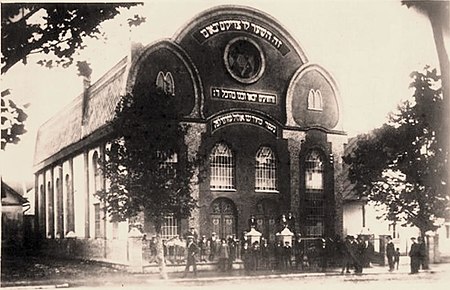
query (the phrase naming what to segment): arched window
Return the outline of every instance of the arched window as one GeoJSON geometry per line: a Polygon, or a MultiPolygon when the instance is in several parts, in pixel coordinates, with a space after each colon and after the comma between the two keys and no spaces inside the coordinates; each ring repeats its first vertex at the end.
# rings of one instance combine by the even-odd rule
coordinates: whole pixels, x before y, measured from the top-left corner
{"type": "Polygon", "coordinates": [[[54,201],[52,183],[48,180],[47,187],[47,238],[54,238],[54,201]]]}
{"type": "Polygon", "coordinates": [[[266,147],[264,146],[259,149],[256,155],[255,185],[255,190],[268,191],[276,191],[277,189],[276,163],[275,155],[270,147],[266,147]]]}
{"type": "Polygon", "coordinates": [[[233,154],[230,148],[226,144],[220,143],[216,144],[212,150],[210,157],[210,185],[211,189],[234,189],[234,167],[235,169],[233,154]]]}
{"type": "Polygon", "coordinates": [[[57,178],[55,184],[56,184],[55,189],[55,193],[56,199],[55,203],[56,225],[56,234],[57,238],[61,238],[64,237],[64,229],[63,222],[64,224],[63,209],[63,197],[62,186],[61,182],[59,178],[57,178]]]}
{"type": "Polygon", "coordinates": [[[40,185],[39,194],[39,220],[40,226],[45,227],[46,222],[46,205],[45,186],[46,185],[42,184],[40,185]]]}
{"type": "Polygon", "coordinates": [[[71,231],[75,232],[74,223],[74,194],[72,188],[72,182],[69,174],[66,174],[65,178],[66,198],[66,230],[65,228],[66,233],[70,232],[71,231]]]}
{"type": "Polygon", "coordinates": [[[319,111],[323,110],[323,105],[322,96],[320,90],[316,90],[312,89],[309,91],[308,98],[308,109],[311,110],[319,110],[319,111]]]}
{"type": "Polygon", "coordinates": [[[101,189],[101,173],[99,161],[99,155],[97,151],[93,154],[92,160],[93,180],[93,192],[95,193],[99,190],[101,189]]]}
{"type": "Polygon", "coordinates": [[[159,91],[171,96],[175,96],[175,83],[172,75],[170,71],[165,74],[161,71],[160,71],[157,76],[156,82],[156,86],[159,91]]]}
{"type": "Polygon", "coordinates": [[[323,190],[323,160],[319,152],[313,149],[307,156],[305,162],[305,166],[306,170],[305,173],[305,181],[306,189],[323,190]]]}
{"type": "MultiPolygon", "coordinates": [[[[102,188],[102,176],[99,161],[99,155],[97,151],[95,151],[92,158],[93,181],[93,195],[102,188]]],[[[102,212],[104,209],[98,201],[93,204],[94,210],[94,238],[104,238],[104,229],[102,223],[102,212]]]]}
{"type": "Polygon", "coordinates": [[[325,208],[324,185],[324,161],[321,153],[316,150],[312,150],[306,155],[305,164],[305,186],[306,190],[305,203],[305,213],[306,217],[305,224],[306,236],[311,237],[323,237],[325,230],[325,208]]]}

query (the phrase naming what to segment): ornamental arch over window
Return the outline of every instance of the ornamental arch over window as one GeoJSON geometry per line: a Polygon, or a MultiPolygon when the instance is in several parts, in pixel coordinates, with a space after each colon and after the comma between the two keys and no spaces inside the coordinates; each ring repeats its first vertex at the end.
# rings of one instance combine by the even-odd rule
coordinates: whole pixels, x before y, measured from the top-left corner
{"type": "Polygon", "coordinates": [[[227,190],[235,188],[235,163],[233,153],[227,145],[223,143],[217,143],[213,148],[210,155],[210,185],[211,189],[223,189],[227,190]]]}
{"type": "Polygon", "coordinates": [[[266,146],[262,146],[257,152],[256,157],[255,180],[255,190],[260,191],[277,191],[277,175],[276,160],[275,155],[271,148],[266,146]]]}
{"type": "Polygon", "coordinates": [[[322,111],[323,109],[323,100],[322,95],[320,90],[318,89],[316,90],[312,89],[309,91],[308,98],[308,108],[309,110],[313,110],[322,111]]]}

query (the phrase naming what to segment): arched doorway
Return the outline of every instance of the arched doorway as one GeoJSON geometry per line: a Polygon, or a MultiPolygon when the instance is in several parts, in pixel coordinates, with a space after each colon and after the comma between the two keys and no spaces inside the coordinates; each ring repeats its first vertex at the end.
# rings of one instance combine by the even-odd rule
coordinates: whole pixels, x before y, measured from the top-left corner
{"type": "Polygon", "coordinates": [[[211,207],[211,226],[212,232],[214,232],[221,238],[225,238],[231,235],[236,234],[237,217],[235,204],[230,199],[224,198],[218,198],[212,202],[211,207]]]}
{"type": "Polygon", "coordinates": [[[277,230],[277,226],[276,222],[279,215],[279,207],[277,202],[273,200],[269,199],[263,199],[256,204],[257,212],[256,216],[257,222],[257,229],[262,233],[263,237],[271,241],[275,241],[275,235],[277,230]]]}

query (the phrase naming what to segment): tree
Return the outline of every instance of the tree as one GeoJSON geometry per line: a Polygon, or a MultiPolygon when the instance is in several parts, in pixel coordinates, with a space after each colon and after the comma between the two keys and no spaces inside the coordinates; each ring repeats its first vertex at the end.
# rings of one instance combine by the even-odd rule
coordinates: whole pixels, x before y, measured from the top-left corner
{"type": "MultiPolygon", "coordinates": [[[[150,97],[145,93],[133,95],[129,94],[123,97],[116,108],[116,114],[110,125],[113,133],[112,138],[105,151],[106,155],[103,165],[105,175],[110,183],[109,188],[98,192],[99,199],[103,201],[112,220],[121,221],[132,218],[143,212],[146,219],[151,221],[155,229],[157,241],[157,255],[162,277],[167,278],[161,234],[161,227],[164,222],[164,218],[172,214],[176,219],[189,217],[197,202],[191,195],[191,187],[190,183],[194,173],[194,161],[188,158],[184,137],[188,128],[179,123],[181,116],[176,111],[174,97],[163,93],[154,93],[150,97]]],[[[146,92],[143,88],[137,91],[146,92]]]]}
{"type": "Polygon", "coordinates": [[[432,231],[437,229],[437,219],[448,217],[450,196],[447,190],[448,178],[448,149],[442,145],[440,138],[445,138],[445,126],[441,123],[442,115],[446,113],[443,106],[442,89],[438,86],[440,78],[435,69],[425,68],[424,72],[412,72],[411,76],[413,80],[410,86],[414,90],[413,99],[400,104],[396,113],[390,115],[388,123],[370,133],[358,136],[357,147],[343,158],[349,166],[349,178],[355,185],[355,190],[360,194],[377,203],[386,205],[387,209],[386,219],[394,221],[402,221],[406,224],[416,226],[424,237],[427,231],[432,231]]]}
{"type": "MultiPolygon", "coordinates": [[[[1,33],[2,37],[2,56],[1,60],[2,64],[1,74],[5,73],[15,64],[22,60],[25,64],[27,56],[38,53],[53,54],[57,57],[57,61],[47,60],[41,60],[40,63],[49,66],[56,64],[67,66],[73,63],[73,54],[84,47],[83,40],[87,37],[97,38],[102,35],[100,24],[105,21],[111,19],[120,14],[121,8],[129,8],[139,3],[2,3],[1,7],[2,27],[1,33]]],[[[138,25],[146,19],[135,15],[133,19],[128,20],[129,25],[138,25]]]]}
{"type": "Polygon", "coordinates": [[[1,94],[1,150],[5,150],[7,143],[17,144],[20,139],[19,135],[21,135],[26,132],[24,123],[27,118],[27,115],[22,108],[16,105],[13,100],[8,97],[10,94],[9,90],[4,90],[1,94]]]}
{"type": "MultiPolygon", "coordinates": [[[[83,40],[87,37],[97,38],[102,35],[100,24],[105,21],[113,18],[119,14],[122,8],[129,8],[139,3],[1,3],[1,50],[2,54],[1,61],[2,65],[1,74],[7,73],[10,68],[20,61],[26,64],[28,56],[35,54],[54,55],[53,59],[41,59],[37,62],[49,68],[56,65],[68,66],[73,63],[75,53],[84,48],[83,40]]],[[[6,96],[11,92],[7,89],[1,92],[2,111],[9,111],[21,112],[19,117],[24,119],[15,123],[15,127],[5,127],[14,123],[6,121],[2,117],[2,150],[8,142],[16,143],[21,139],[17,136],[25,133],[23,122],[27,118],[22,109],[17,107],[10,96],[6,100],[6,96]]],[[[145,18],[136,15],[128,20],[128,25],[136,26],[145,21],[145,18]]]]}
{"type": "MultiPolygon", "coordinates": [[[[439,62],[441,76],[443,101],[442,104],[444,112],[450,112],[450,67],[449,58],[445,44],[444,35],[449,36],[450,29],[449,6],[449,0],[402,0],[402,4],[417,11],[419,13],[424,15],[429,19],[432,29],[434,39],[439,62]]],[[[449,123],[450,125],[450,118],[449,114],[443,114],[441,121],[444,126],[444,135],[440,137],[438,141],[442,143],[441,147],[450,148],[449,136],[447,134],[450,130],[449,123]]],[[[448,183],[447,185],[447,191],[448,189],[448,183]]],[[[446,170],[448,173],[448,168],[446,170]]]]}

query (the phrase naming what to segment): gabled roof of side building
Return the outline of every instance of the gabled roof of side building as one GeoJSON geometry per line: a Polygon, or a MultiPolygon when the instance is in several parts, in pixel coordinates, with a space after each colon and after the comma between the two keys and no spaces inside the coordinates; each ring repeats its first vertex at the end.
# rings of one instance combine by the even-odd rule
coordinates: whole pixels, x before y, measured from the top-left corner
{"type": "Polygon", "coordinates": [[[1,190],[2,206],[9,205],[23,205],[23,204],[28,202],[28,200],[21,195],[8,185],[5,182],[1,181],[1,190]]]}
{"type": "MultiPolygon", "coordinates": [[[[355,189],[355,184],[351,183],[350,179],[348,177],[349,170],[349,166],[344,162],[343,165],[343,169],[341,173],[342,175],[342,199],[347,202],[364,200],[364,198],[361,198],[355,189]]],[[[357,145],[358,138],[357,137],[353,137],[353,138],[348,139],[348,143],[345,145],[344,150],[344,156],[350,153],[354,150],[356,149],[357,145]]]]}

